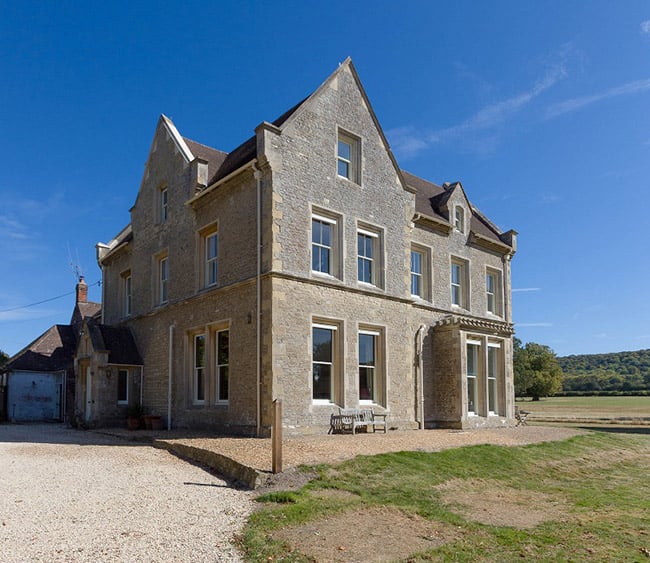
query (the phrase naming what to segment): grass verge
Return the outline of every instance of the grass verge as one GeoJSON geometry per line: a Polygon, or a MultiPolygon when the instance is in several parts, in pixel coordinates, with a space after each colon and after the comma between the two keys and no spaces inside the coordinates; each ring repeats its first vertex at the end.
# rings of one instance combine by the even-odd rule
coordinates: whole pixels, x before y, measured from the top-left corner
{"type": "Polygon", "coordinates": [[[548,397],[535,401],[525,400],[516,402],[525,410],[532,411],[535,416],[571,417],[606,417],[614,419],[618,417],[650,417],[650,396],[577,396],[575,397],[548,397]]]}
{"type": "Polygon", "coordinates": [[[524,558],[539,561],[650,561],[650,436],[595,432],[568,440],[520,447],[474,446],[433,453],[405,452],[359,457],[340,464],[318,466],[318,478],[296,492],[271,494],[260,498],[260,510],[252,515],[242,537],[241,544],[248,561],[271,561],[355,560],[361,552],[365,561],[392,559],[414,561],[518,561],[524,558]],[[366,513],[379,520],[384,515],[389,526],[375,537],[360,525],[366,513]],[[402,548],[391,552],[389,543],[402,543],[402,548]],[[427,536],[429,543],[418,541],[427,536]]]}

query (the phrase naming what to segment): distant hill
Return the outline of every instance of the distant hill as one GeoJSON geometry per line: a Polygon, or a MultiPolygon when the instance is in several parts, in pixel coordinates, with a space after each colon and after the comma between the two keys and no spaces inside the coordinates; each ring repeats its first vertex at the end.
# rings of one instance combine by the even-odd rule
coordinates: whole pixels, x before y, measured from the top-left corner
{"type": "Polygon", "coordinates": [[[585,355],[573,355],[557,358],[565,376],[563,387],[565,391],[635,391],[650,390],[650,349],[638,350],[640,351],[585,355]]]}

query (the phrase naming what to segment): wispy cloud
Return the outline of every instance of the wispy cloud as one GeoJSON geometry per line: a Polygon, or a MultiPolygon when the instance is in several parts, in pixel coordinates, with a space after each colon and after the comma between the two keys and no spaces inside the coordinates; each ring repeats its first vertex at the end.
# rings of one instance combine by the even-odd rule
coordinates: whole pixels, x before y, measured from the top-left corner
{"type": "Polygon", "coordinates": [[[539,322],[535,323],[515,323],[516,328],[517,327],[552,327],[554,323],[544,322],[539,322]]]}
{"type": "Polygon", "coordinates": [[[18,321],[35,320],[43,318],[47,318],[60,313],[60,311],[49,309],[33,309],[21,308],[19,309],[4,311],[0,311],[0,322],[14,322],[18,321]]]}
{"type": "Polygon", "coordinates": [[[645,34],[650,35],[650,20],[646,20],[640,23],[641,34],[645,34]]]}
{"type": "Polygon", "coordinates": [[[472,133],[482,132],[483,136],[473,147],[481,152],[492,152],[498,144],[498,135],[494,132],[521,111],[538,97],[553,86],[566,75],[565,65],[561,63],[550,67],[543,76],[528,89],[508,98],[485,105],[470,117],[455,125],[431,131],[423,131],[410,126],[391,129],[386,132],[393,148],[402,158],[408,158],[435,144],[456,139],[467,136],[472,133]]]}
{"type": "Polygon", "coordinates": [[[530,287],[526,288],[514,288],[511,290],[513,293],[518,292],[534,292],[541,291],[541,287],[530,287]]]}
{"type": "Polygon", "coordinates": [[[554,204],[559,202],[562,201],[562,197],[556,194],[550,193],[543,193],[540,198],[542,203],[545,204],[554,204]]]}
{"type": "Polygon", "coordinates": [[[546,111],[545,115],[546,119],[551,119],[567,113],[575,111],[587,106],[604,100],[633,94],[650,90],[650,79],[644,79],[633,81],[595,94],[574,98],[551,105],[546,111]]]}

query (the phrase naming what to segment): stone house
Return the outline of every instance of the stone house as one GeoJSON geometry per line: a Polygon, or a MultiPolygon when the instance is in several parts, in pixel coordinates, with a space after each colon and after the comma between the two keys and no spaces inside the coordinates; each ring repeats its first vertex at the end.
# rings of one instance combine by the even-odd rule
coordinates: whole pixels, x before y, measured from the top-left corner
{"type": "MultiPolygon", "coordinates": [[[[516,232],[502,232],[469,201],[461,183],[437,185],[400,170],[352,63],[348,58],[315,92],[274,121],[260,123],[252,137],[228,154],[184,138],[165,115],[159,120],[129,225],[108,243],[96,246],[103,275],[102,325],[129,331],[138,347],[120,380],[130,391],[120,397],[140,397],[147,412],[164,416],[170,427],[212,427],[221,432],[269,435],[274,398],[283,399],[283,425],[288,432],[327,431],[330,415],[342,407],[370,407],[387,415],[390,428],[501,426],[511,423],[514,411],[510,263],[516,249],[516,232]]],[[[100,393],[88,388],[88,378],[81,368],[77,382],[77,397],[96,401],[88,422],[102,424],[118,413],[116,379],[100,393]]],[[[94,351],[87,347],[84,357],[92,359],[94,351]]]]}

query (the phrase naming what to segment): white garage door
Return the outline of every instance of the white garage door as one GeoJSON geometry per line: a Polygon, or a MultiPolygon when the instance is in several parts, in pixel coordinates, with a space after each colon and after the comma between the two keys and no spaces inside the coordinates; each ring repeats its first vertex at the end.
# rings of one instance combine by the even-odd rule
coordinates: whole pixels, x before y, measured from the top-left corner
{"type": "Polygon", "coordinates": [[[18,422],[29,422],[58,421],[62,420],[63,407],[62,403],[63,381],[63,372],[54,373],[38,372],[11,372],[8,379],[8,392],[7,411],[8,419],[18,422]]]}

